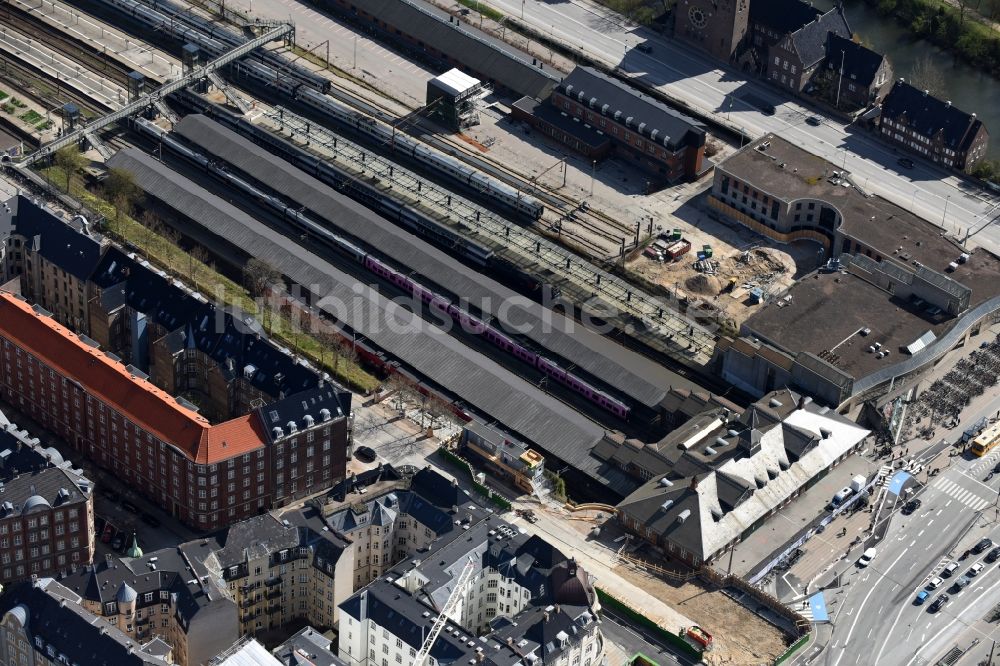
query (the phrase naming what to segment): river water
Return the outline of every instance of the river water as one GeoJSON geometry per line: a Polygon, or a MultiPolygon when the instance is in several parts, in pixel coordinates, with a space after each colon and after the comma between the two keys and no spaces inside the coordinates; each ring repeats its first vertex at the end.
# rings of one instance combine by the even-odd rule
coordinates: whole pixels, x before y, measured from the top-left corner
{"type": "MultiPolygon", "coordinates": [[[[943,79],[943,89],[939,96],[952,101],[956,106],[964,111],[977,114],[991,132],[991,140],[987,155],[992,159],[1000,159],[1000,81],[954,58],[926,41],[916,40],[891,18],[878,15],[874,8],[862,1],[857,0],[845,3],[847,19],[852,29],[871,49],[887,54],[894,69],[896,78],[902,77],[909,80],[916,65],[927,55],[932,58],[943,79]]],[[[817,7],[827,9],[835,4],[833,0],[813,0],[817,7]]]]}

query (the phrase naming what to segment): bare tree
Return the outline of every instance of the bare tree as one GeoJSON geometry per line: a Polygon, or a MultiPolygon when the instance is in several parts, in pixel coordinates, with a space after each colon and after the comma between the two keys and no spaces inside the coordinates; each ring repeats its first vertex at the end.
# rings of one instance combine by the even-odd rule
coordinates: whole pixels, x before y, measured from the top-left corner
{"type": "Polygon", "coordinates": [[[244,267],[244,279],[245,285],[253,297],[259,297],[263,295],[269,286],[278,282],[281,278],[281,273],[275,268],[265,261],[257,258],[251,258],[244,267]]]}
{"type": "Polygon", "coordinates": [[[334,360],[334,371],[336,374],[337,366],[337,362],[339,358],[337,345],[340,339],[335,333],[325,328],[321,328],[314,334],[320,346],[320,364],[324,366],[326,353],[332,353],[334,360]]]}
{"type": "Polygon", "coordinates": [[[386,383],[386,387],[389,395],[395,397],[395,405],[397,410],[402,411],[406,401],[411,399],[417,393],[416,388],[411,381],[402,375],[398,374],[393,374],[386,383]]]}
{"type": "Polygon", "coordinates": [[[189,276],[192,281],[195,277],[195,268],[198,263],[208,266],[211,257],[210,253],[203,245],[196,245],[188,252],[189,262],[189,276]]]}
{"type": "Polygon", "coordinates": [[[336,350],[335,372],[341,359],[350,364],[356,364],[358,361],[358,356],[355,348],[353,344],[346,340],[339,340],[336,350]]]}
{"type": "Polygon", "coordinates": [[[934,58],[929,54],[923,54],[915,63],[910,75],[910,83],[916,88],[929,91],[931,95],[939,96],[944,92],[946,84],[945,74],[934,58]]]}

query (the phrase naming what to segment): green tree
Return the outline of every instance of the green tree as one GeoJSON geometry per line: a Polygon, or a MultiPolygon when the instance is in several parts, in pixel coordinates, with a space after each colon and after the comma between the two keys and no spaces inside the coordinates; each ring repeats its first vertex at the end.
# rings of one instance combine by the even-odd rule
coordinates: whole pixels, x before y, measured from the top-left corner
{"type": "Polygon", "coordinates": [[[136,204],[142,197],[142,191],[134,181],[132,174],[122,169],[114,168],[110,168],[103,183],[103,187],[107,199],[113,201],[122,198],[127,201],[132,205],[136,204]]]}
{"type": "Polygon", "coordinates": [[[54,156],[54,164],[64,171],[66,180],[65,191],[69,194],[73,180],[76,178],[77,172],[86,167],[87,161],[76,146],[67,146],[56,152],[54,156]]]}

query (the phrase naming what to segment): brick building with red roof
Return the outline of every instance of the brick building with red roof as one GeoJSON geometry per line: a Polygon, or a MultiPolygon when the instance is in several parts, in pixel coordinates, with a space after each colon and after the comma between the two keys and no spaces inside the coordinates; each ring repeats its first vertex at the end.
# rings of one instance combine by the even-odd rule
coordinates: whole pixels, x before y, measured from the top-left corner
{"type": "Polygon", "coordinates": [[[96,343],[65,328],[44,311],[11,294],[0,291],[0,396],[177,518],[199,530],[213,530],[326,488],[343,478],[346,469],[350,394],[327,384],[301,392],[214,426],[191,406],[151,384],[142,372],[101,350],[96,343]]]}

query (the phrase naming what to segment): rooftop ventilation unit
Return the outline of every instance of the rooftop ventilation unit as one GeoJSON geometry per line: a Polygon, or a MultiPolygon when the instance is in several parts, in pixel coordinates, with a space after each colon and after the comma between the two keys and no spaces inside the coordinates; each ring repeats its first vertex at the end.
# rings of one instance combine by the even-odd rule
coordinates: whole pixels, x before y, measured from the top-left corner
{"type": "Polygon", "coordinates": [[[705,452],[704,450],[705,455],[712,456],[716,455],[717,451],[711,447],[706,447],[705,452]]]}
{"type": "Polygon", "coordinates": [[[783,406],[783,403],[775,398],[772,397],[769,401],[769,406],[773,408],[778,408],[783,406]]]}
{"type": "Polygon", "coordinates": [[[677,515],[676,521],[682,524],[690,517],[691,513],[690,509],[686,509],[677,515]]]}
{"type": "Polygon", "coordinates": [[[827,439],[832,436],[832,432],[828,429],[826,428],[820,428],[820,432],[821,436],[823,439],[827,439]]]}
{"type": "Polygon", "coordinates": [[[728,442],[724,439],[720,437],[715,440],[717,446],[727,446],[728,442]]]}
{"type": "Polygon", "coordinates": [[[668,511],[675,501],[668,499],[661,505],[661,509],[664,511],[668,511]]]}
{"type": "Polygon", "coordinates": [[[672,481],[665,477],[662,477],[659,481],[659,485],[663,487],[669,487],[673,485],[672,481]]]}

